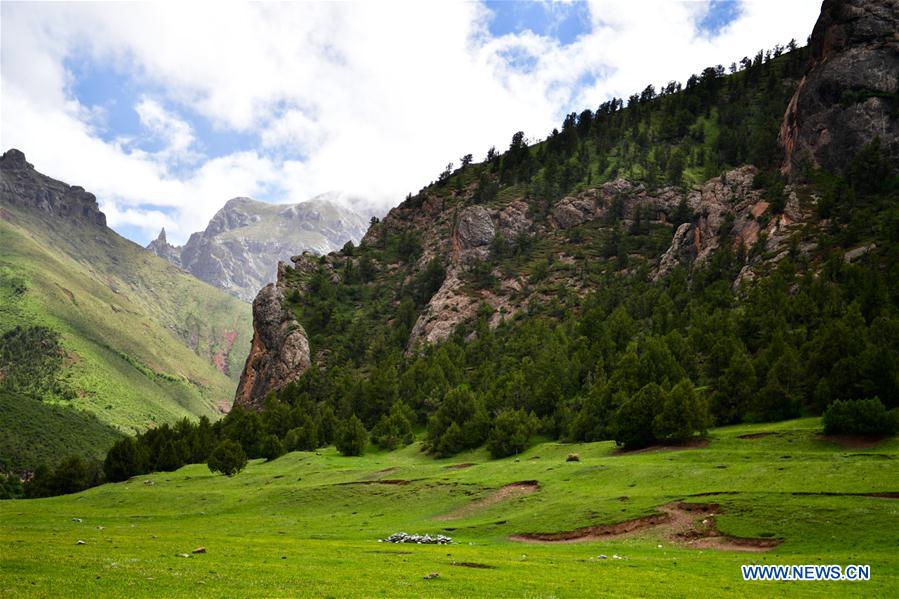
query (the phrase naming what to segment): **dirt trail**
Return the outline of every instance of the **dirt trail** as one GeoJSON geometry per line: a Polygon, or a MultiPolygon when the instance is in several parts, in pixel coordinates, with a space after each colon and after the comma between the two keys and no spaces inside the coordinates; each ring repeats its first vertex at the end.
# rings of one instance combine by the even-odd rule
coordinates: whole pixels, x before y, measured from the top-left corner
{"type": "Polygon", "coordinates": [[[433,519],[443,521],[456,520],[468,517],[490,506],[505,500],[535,492],[539,489],[539,485],[538,481],[529,480],[512,483],[504,486],[485,497],[473,501],[465,505],[455,509],[445,514],[437,516],[433,519]]]}
{"type": "Polygon", "coordinates": [[[512,540],[531,543],[566,543],[602,540],[626,537],[644,529],[651,529],[660,536],[687,547],[733,551],[756,552],[766,551],[781,543],[781,539],[769,538],[741,538],[724,535],[718,531],[714,519],[719,509],[718,504],[707,504],[676,502],[658,507],[659,513],[614,524],[586,527],[574,530],[551,533],[529,533],[511,536],[512,540]]]}

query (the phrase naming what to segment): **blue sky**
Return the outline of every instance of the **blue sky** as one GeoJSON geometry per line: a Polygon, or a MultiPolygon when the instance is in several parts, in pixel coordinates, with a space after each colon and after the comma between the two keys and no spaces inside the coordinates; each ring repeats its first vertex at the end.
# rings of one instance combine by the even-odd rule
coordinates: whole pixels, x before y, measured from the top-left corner
{"type": "Polygon", "coordinates": [[[144,245],[164,225],[174,241],[182,242],[232,196],[247,195],[274,202],[298,202],[328,191],[342,191],[345,203],[380,214],[432,180],[447,162],[471,151],[479,160],[490,146],[504,147],[514,131],[521,129],[532,139],[544,137],[567,112],[594,106],[612,96],[625,96],[650,84],[681,80],[711,64],[728,63],[794,37],[803,42],[813,26],[819,0],[725,2],[649,0],[594,0],[590,2],[520,2],[377,4],[219,4],[211,16],[208,4],[2,4],[1,145],[21,148],[40,171],[95,192],[114,229],[144,245]]]}

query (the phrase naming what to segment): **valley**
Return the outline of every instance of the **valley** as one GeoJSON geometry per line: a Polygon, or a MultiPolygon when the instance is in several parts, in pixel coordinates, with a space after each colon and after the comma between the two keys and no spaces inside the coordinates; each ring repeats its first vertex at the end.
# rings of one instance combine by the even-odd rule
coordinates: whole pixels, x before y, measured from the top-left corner
{"type": "MultiPolygon", "coordinates": [[[[807,419],[760,425],[741,425],[710,430],[708,447],[621,453],[610,443],[568,444],[540,441],[518,457],[492,461],[483,449],[436,461],[422,454],[418,443],[395,452],[371,452],[360,458],[342,458],[333,448],[288,454],[270,462],[255,461],[233,479],[211,474],[203,464],[95,488],[79,495],[0,504],[0,589],[16,589],[18,597],[58,594],[64,584],[68,594],[116,596],[393,596],[676,597],[755,597],[892,596],[899,582],[895,542],[899,443],[894,439],[861,449],[820,439],[820,421],[807,419]],[[515,535],[575,530],[581,527],[619,523],[663,511],[673,501],[687,506],[715,504],[714,525],[722,535],[766,540],[775,546],[717,548],[706,544],[715,537],[673,538],[674,529],[663,525],[565,543],[529,543],[512,540],[515,535]],[[870,582],[770,583],[741,581],[740,565],[751,564],[871,564],[870,582]],[[390,544],[377,541],[398,532],[452,536],[451,545],[390,544]],[[535,480],[535,490],[485,502],[506,484],[535,480]],[[578,453],[578,462],[565,461],[570,453],[578,453]]],[[[696,512],[694,525],[708,530],[707,513],[696,512]]]]}

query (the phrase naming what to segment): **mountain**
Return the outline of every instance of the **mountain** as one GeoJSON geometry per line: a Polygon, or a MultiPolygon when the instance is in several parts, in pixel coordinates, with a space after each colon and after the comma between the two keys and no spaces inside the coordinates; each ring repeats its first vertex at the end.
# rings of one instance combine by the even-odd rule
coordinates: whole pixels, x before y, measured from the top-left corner
{"type": "Polygon", "coordinates": [[[485,163],[466,165],[406,200],[368,230],[360,245],[318,258],[295,256],[253,302],[254,338],[235,399],[237,408],[298,410],[319,420],[295,422],[332,431],[334,416],[353,432],[362,423],[376,439],[396,439],[405,422],[427,426],[426,447],[435,455],[450,455],[492,439],[523,438],[536,431],[553,438],[585,441],[612,439],[628,447],[687,439],[711,424],[775,420],[822,412],[835,401],[878,398],[890,409],[899,406],[899,229],[897,38],[899,21],[894,2],[883,0],[825,1],[809,47],[779,46],[730,66],[712,65],[682,84],[674,82],[572,114],[542,142],[531,145],[519,131],[503,154],[491,150],[485,163]],[[281,403],[265,403],[272,391],[281,403]]]}
{"type": "Polygon", "coordinates": [[[229,200],[210,221],[205,231],[194,233],[183,247],[175,247],[167,242],[164,229],[160,233],[159,237],[148,245],[147,249],[189,272],[195,276],[249,303],[261,287],[275,280],[277,262],[306,251],[322,254],[338,249],[349,241],[359,242],[369,222],[364,217],[334,202],[340,198],[335,194],[325,194],[309,201],[290,205],[277,205],[242,197],[229,200]]]}
{"type": "Polygon", "coordinates": [[[217,417],[228,409],[250,334],[250,312],[243,303],[181,271],[110,230],[93,194],[50,178],[36,171],[20,151],[11,149],[0,158],[0,384],[2,429],[0,469],[33,469],[38,458],[56,460],[64,449],[47,440],[67,439],[68,451],[80,451],[85,437],[94,453],[102,456],[112,438],[187,417],[217,417]]]}

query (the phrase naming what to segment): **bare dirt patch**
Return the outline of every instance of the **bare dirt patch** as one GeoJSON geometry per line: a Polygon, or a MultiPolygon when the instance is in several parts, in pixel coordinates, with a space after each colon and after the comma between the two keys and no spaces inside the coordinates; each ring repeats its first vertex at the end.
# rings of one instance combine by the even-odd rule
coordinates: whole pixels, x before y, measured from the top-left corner
{"type": "Polygon", "coordinates": [[[883,437],[858,436],[846,435],[831,435],[817,434],[816,438],[845,448],[854,449],[869,449],[874,447],[883,441],[883,437]]]}
{"type": "Polygon", "coordinates": [[[472,463],[459,463],[461,464],[456,464],[444,466],[444,469],[449,470],[459,470],[468,468],[476,465],[472,463]]]}
{"type": "Polygon", "coordinates": [[[780,433],[772,432],[759,432],[755,433],[751,433],[740,435],[736,438],[750,440],[759,439],[768,437],[773,436],[780,436],[780,433]]]}
{"type": "Polygon", "coordinates": [[[626,450],[619,448],[613,450],[611,455],[618,456],[623,456],[665,451],[674,451],[690,449],[699,449],[708,447],[710,441],[705,438],[696,438],[686,442],[677,444],[660,445],[656,445],[634,450],[626,450]]]}
{"type": "Polygon", "coordinates": [[[754,552],[766,551],[780,544],[782,540],[775,538],[742,538],[725,535],[717,530],[715,518],[719,510],[719,504],[710,504],[675,502],[658,507],[658,513],[614,524],[591,526],[573,530],[550,533],[530,533],[515,535],[509,538],[518,541],[532,543],[564,543],[592,541],[626,537],[642,530],[650,529],[673,542],[692,548],[713,549],[733,551],[754,552]]]}
{"type": "Polygon", "coordinates": [[[468,517],[486,508],[502,501],[529,494],[535,492],[539,489],[539,485],[538,481],[531,480],[512,483],[504,486],[490,494],[444,514],[435,517],[434,519],[443,521],[460,519],[468,517]]]}
{"type": "Polygon", "coordinates": [[[473,562],[452,562],[451,564],[452,566],[472,568],[479,569],[494,569],[497,567],[491,565],[473,562]]]}
{"type": "Polygon", "coordinates": [[[375,479],[373,480],[350,481],[336,484],[340,485],[377,485],[381,484],[386,485],[407,485],[414,481],[403,479],[375,479]]]}

